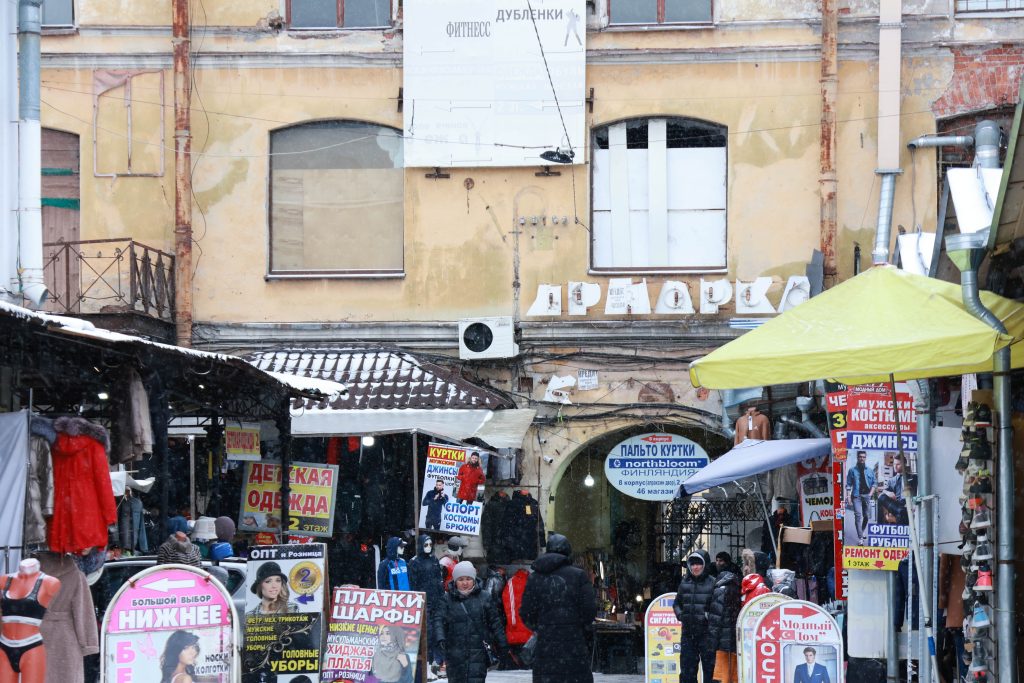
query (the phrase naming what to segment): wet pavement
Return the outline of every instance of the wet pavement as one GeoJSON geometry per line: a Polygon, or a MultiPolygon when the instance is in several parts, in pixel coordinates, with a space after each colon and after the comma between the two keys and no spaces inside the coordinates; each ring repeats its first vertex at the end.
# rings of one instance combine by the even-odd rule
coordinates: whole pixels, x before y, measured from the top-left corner
{"type": "MultiPolygon", "coordinates": [[[[487,683],[531,683],[532,679],[532,672],[527,670],[515,671],[489,671],[486,679],[487,683]]],[[[642,683],[644,679],[644,675],[609,674],[594,673],[594,683],[642,683]]],[[[437,683],[444,683],[442,679],[437,683]]]]}

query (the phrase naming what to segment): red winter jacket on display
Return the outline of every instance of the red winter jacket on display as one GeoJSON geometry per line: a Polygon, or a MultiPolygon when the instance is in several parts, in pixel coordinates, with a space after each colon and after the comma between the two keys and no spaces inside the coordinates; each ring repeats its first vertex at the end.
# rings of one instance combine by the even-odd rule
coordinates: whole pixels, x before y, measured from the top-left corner
{"type": "Polygon", "coordinates": [[[524,624],[519,616],[519,611],[522,601],[522,597],[529,575],[526,570],[520,568],[507,583],[502,593],[502,600],[506,617],[506,635],[509,645],[522,645],[528,641],[533,632],[524,624]]]}
{"type": "Polygon", "coordinates": [[[106,430],[101,426],[84,419],[63,417],[54,421],[54,428],[59,433],[51,449],[54,489],[54,512],[49,524],[47,539],[50,551],[58,553],[78,553],[90,547],[106,547],[108,536],[107,527],[118,519],[113,495],[106,452],[109,443],[106,430]]]}
{"type": "Polygon", "coordinates": [[[475,501],[477,497],[478,486],[485,483],[486,477],[482,469],[479,465],[475,466],[467,463],[460,467],[457,476],[459,483],[459,487],[456,497],[458,500],[471,501],[475,501]]]}

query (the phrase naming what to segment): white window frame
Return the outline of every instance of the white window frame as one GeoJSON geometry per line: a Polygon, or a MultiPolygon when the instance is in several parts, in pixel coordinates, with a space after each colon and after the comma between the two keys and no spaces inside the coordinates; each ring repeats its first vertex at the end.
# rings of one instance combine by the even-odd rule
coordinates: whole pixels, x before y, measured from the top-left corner
{"type": "Polygon", "coordinates": [[[595,274],[727,273],[728,182],[727,129],[720,124],[681,117],[651,116],[613,122],[593,128],[591,160],[591,230],[590,273],[595,274]],[[715,127],[726,142],[726,146],[669,147],[666,143],[668,120],[683,122],[687,120],[715,127]],[[648,127],[647,149],[627,149],[627,125],[646,120],[648,127]],[[599,148],[596,138],[607,129],[608,148],[599,148]]]}
{"type": "Polygon", "coordinates": [[[956,14],[961,15],[981,14],[986,13],[1012,13],[1016,14],[1024,10],[1024,0],[955,0],[954,5],[954,10],[956,14]]]}

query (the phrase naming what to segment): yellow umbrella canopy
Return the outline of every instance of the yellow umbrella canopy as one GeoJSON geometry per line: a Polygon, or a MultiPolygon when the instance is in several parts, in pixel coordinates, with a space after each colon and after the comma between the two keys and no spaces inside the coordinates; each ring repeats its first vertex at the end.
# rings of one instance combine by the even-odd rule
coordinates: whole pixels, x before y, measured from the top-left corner
{"type": "Polygon", "coordinates": [[[717,389],[729,389],[791,383],[821,379],[835,379],[852,384],[888,381],[891,372],[897,380],[915,379],[992,371],[994,351],[1011,344],[1011,367],[1024,367],[1024,305],[984,291],[981,295],[982,302],[1006,326],[1008,334],[1000,334],[968,312],[963,305],[960,287],[940,280],[911,274],[891,266],[876,266],[828,290],[692,363],[689,372],[693,385],[717,389]]]}

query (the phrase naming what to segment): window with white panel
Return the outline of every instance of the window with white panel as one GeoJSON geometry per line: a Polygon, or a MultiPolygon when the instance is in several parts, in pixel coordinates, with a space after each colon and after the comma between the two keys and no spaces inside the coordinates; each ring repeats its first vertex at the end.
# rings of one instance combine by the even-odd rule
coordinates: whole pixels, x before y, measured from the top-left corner
{"type": "Polygon", "coordinates": [[[726,241],[727,129],[719,124],[688,118],[641,118],[614,123],[593,130],[592,165],[592,266],[593,270],[647,272],[714,271],[726,268],[726,241]]]}

